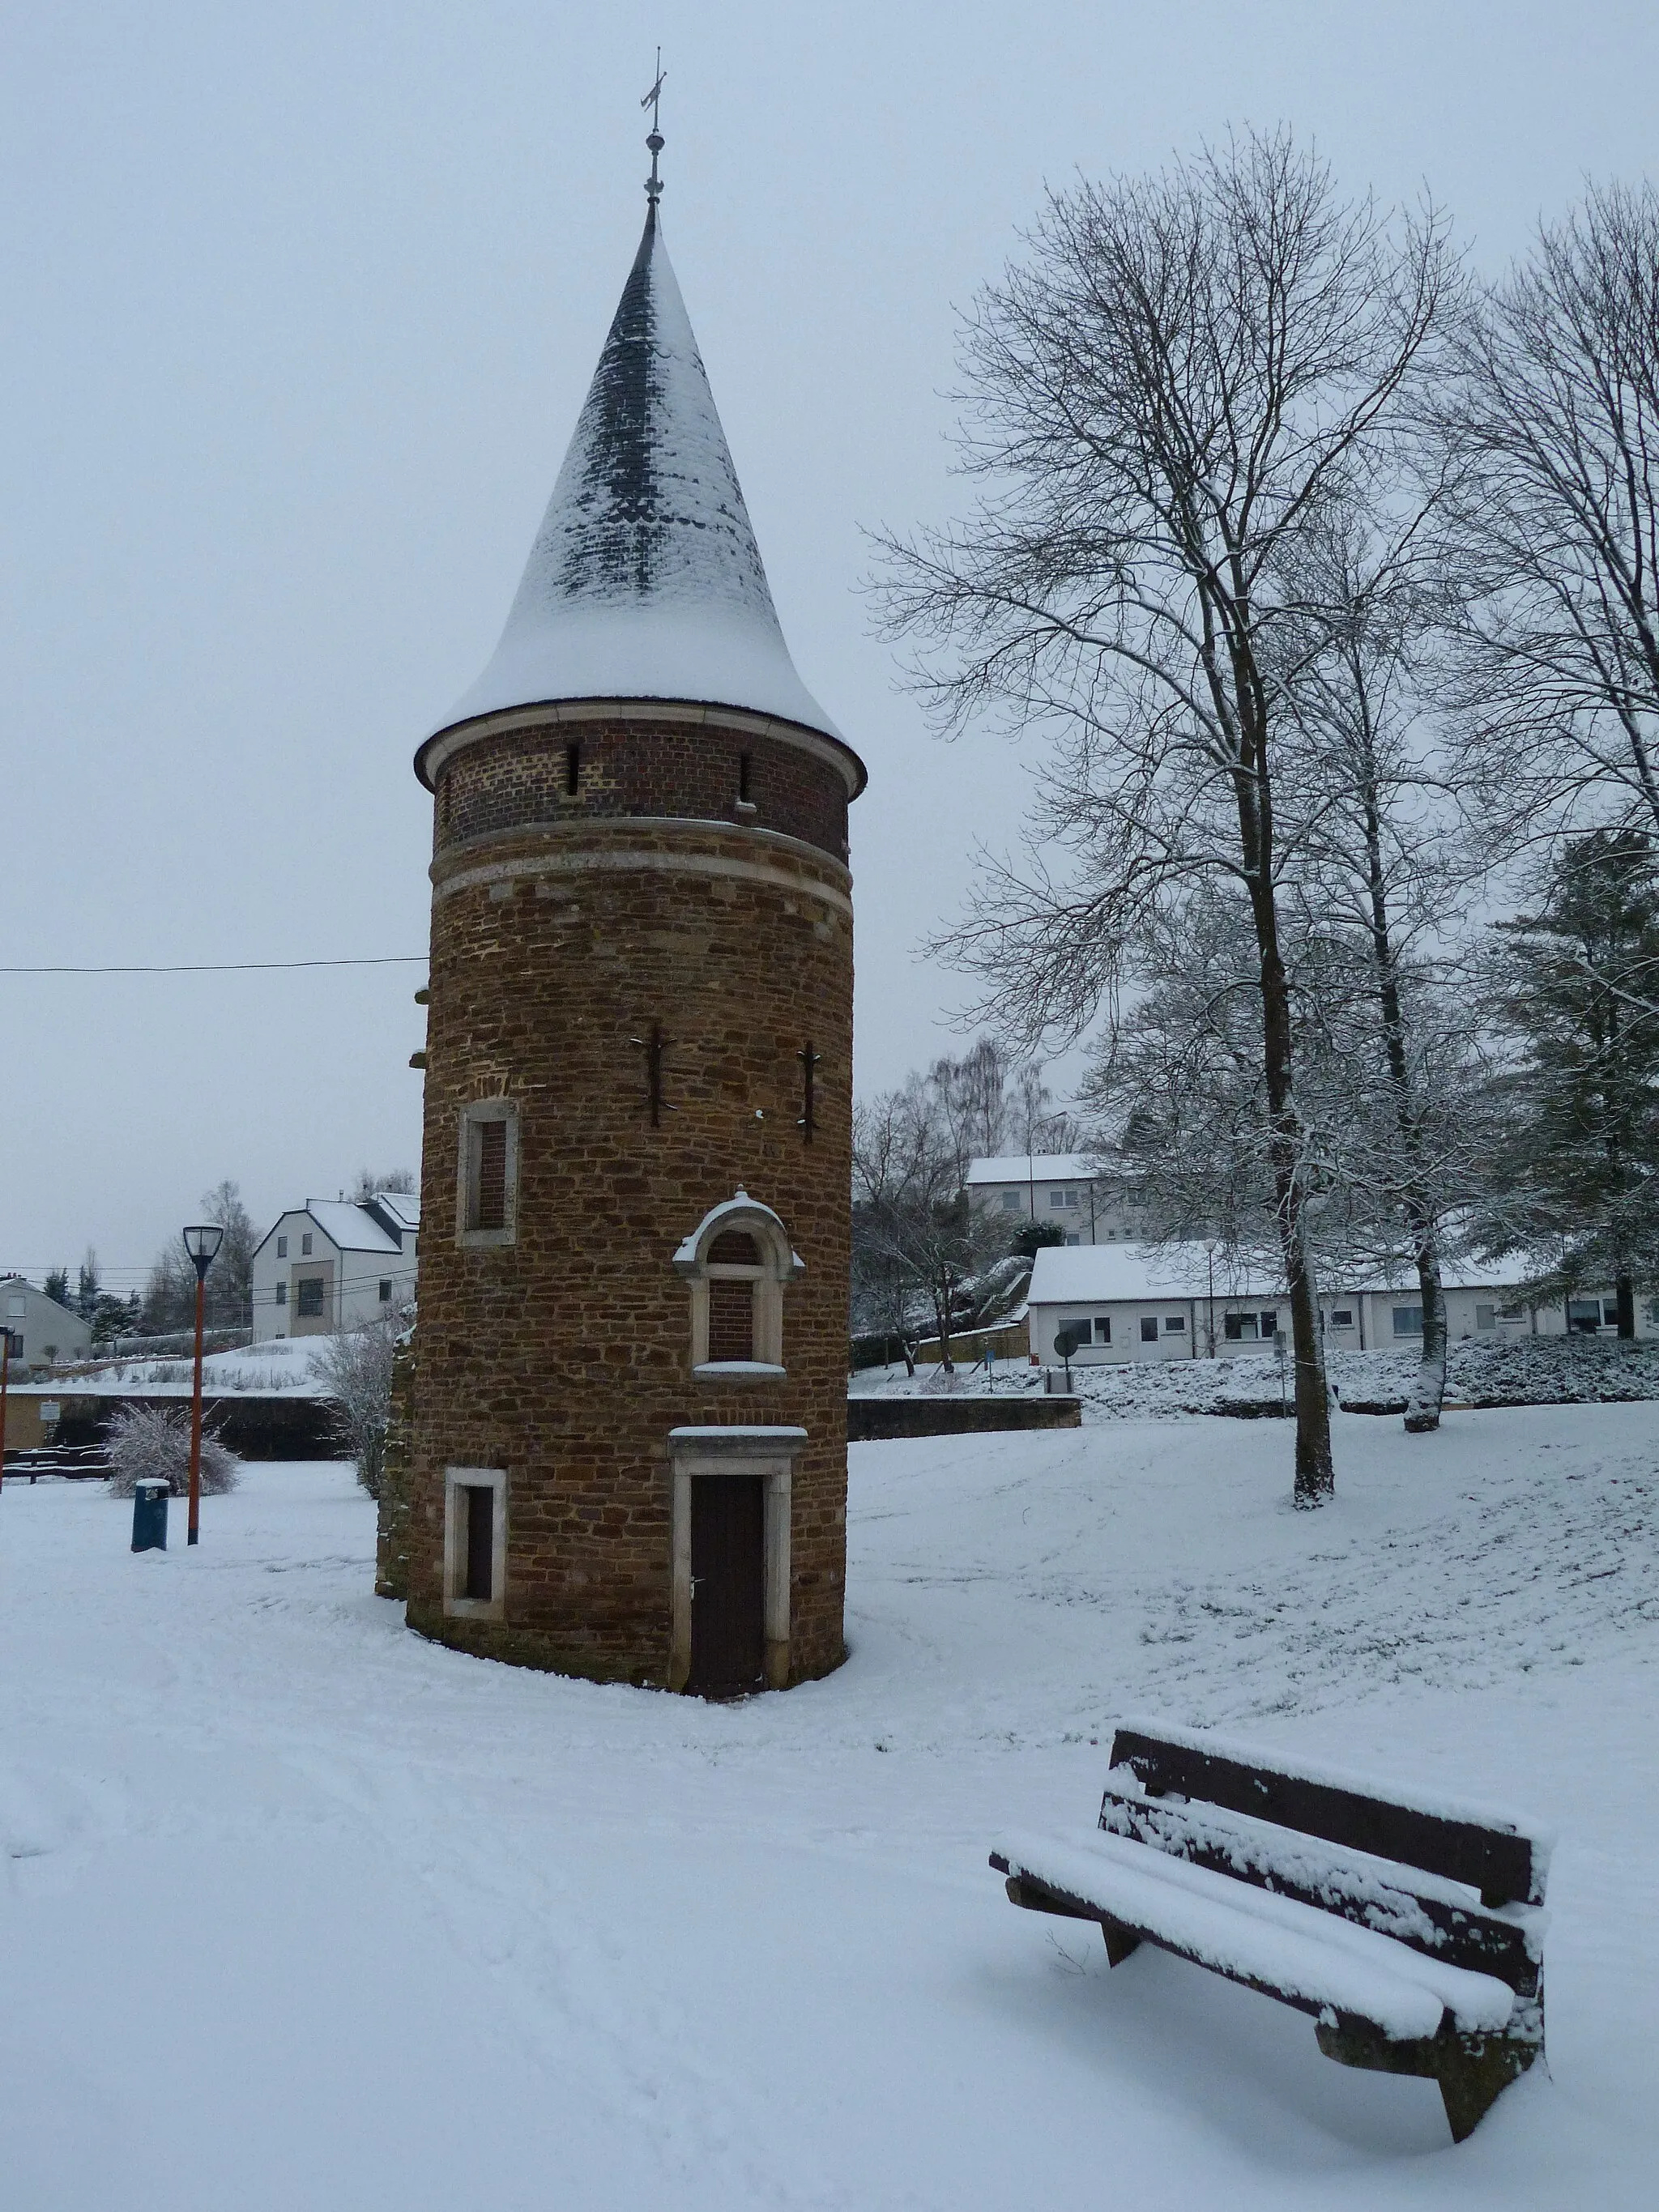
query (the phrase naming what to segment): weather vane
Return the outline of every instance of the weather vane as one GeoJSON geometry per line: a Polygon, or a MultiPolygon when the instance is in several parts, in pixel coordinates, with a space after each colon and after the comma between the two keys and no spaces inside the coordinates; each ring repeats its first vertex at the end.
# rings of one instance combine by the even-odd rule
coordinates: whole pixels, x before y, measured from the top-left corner
{"type": "Polygon", "coordinates": [[[652,170],[645,186],[651,208],[655,208],[661,196],[663,186],[658,170],[658,157],[665,143],[659,128],[659,99],[666,72],[661,67],[660,50],[659,46],[657,50],[655,82],[641,100],[641,108],[650,107],[652,114],[652,127],[646,142],[652,156],[652,170]]]}

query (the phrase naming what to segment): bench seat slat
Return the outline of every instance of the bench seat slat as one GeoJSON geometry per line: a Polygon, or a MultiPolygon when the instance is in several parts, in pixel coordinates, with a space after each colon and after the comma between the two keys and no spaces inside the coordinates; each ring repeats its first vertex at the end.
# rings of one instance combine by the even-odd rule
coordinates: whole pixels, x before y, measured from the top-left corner
{"type": "Polygon", "coordinates": [[[1244,1887],[1230,1877],[1104,1832],[1083,1840],[1017,1832],[997,1847],[1013,1875],[1026,1875],[1091,1912],[1114,1920],[1185,1958],[1311,2011],[1326,2010],[1368,2021],[1392,2041],[1433,2037],[1448,2012],[1462,2032],[1494,2033],[1510,2029],[1516,2003],[1514,1990],[1499,1979],[1427,1958],[1389,1937],[1272,1892],[1244,1887]]]}
{"type": "Polygon", "coordinates": [[[1489,1909],[1476,1905],[1467,1885],[1212,1804],[1146,1796],[1133,1770],[1124,1766],[1109,1774],[1101,1807],[1099,1828],[1246,1883],[1272,1889],[1472,1971],[1495,1973],[1520,1990],[1535,1990],[1547,1917],[1541,1908],[1516,1905],[1489,1909]]]}

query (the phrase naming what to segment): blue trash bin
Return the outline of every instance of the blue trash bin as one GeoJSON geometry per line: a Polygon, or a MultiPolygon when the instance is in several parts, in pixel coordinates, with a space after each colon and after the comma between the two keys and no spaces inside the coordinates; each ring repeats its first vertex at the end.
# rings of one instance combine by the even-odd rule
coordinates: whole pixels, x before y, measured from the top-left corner
{"type": "Polygon", "coordinates": [[[164,1479],[143,1479],[135,1485],[131,1549],[135,1553],[152,1548],[167,1549],[169,1486],[164,1479]]]}

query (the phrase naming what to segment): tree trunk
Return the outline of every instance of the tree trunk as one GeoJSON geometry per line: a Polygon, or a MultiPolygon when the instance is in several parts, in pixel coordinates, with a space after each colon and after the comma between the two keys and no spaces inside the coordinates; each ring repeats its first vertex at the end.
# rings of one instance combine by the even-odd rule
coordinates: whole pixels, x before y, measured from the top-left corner
{"type": "Polygon", "coordinates": [[[1277,941],[1277,916],[1270,861],[1272,838],[1271,800],[1265,775],[1241,771],[1235,778],[1243,850],[1261,961],[1265,1079],[1269,1119],[1269,1150],[1291,1316],[1295,1373],[1296,1437],[1293,1504],[1303,1510],[1321,1506],[1335,1494],[1329,1404],[1315,1272],[1308,1243],[1302,1152],[1304,1131],[1293,1088],[1291,1010],[1288,981],[1277,941]]]}
{"type": "Polygon", "coordinates": [[[1617,1335],[1620,1340],[1634,1340],[1636,1334],[1635,1290],[1633,1279],[1627,1273],[1616,1275],[1614,1285],[1617,1317],[1617,1335]]]}
{"type": "Polygon", "coordinates": [[[1422,1309],[1423,1334],[1420,1362],[1405,1413],[1404,1426],[1407,1433],[1425,1433],[1437,1430],[1444,1396],[1447,1346],[1447,1325],[1437,1243],[1431,1223],[1418,1240],[1415,1255],[1422,1309]]]}

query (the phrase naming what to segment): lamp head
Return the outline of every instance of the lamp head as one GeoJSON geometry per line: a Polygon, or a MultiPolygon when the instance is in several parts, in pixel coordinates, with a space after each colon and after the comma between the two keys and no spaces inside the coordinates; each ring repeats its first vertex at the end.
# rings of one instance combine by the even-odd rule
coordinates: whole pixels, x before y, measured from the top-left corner
{"type": "Polygon", "coordinates": [[[195,1267],[198,1281],[204,1279],[222,1243],[224,1231],[219,1224],[208,1224],[185,1227],[182,1233],[185,1248],[195,1267]]]}

